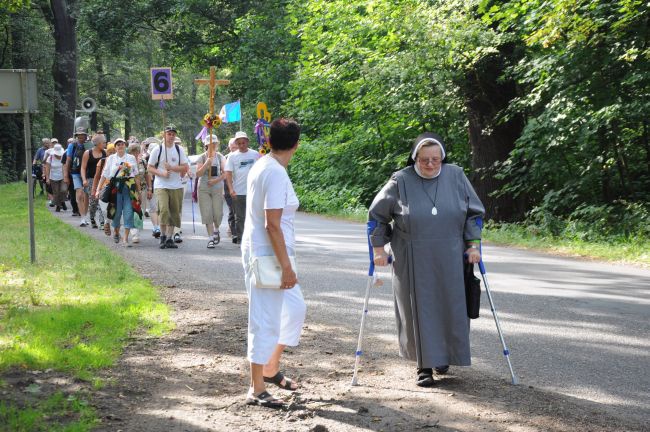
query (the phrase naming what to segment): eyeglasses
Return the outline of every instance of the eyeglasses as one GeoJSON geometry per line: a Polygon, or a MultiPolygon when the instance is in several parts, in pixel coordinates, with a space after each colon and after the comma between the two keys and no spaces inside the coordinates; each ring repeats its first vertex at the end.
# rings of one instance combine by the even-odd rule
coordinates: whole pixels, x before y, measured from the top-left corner
{"type": "Polygon", "coordinates": [[[431,164],[431,165],[440,163],[442,159],[440,158],[418,158],[417,160],[419,164],[426,165],[431,164]]]}

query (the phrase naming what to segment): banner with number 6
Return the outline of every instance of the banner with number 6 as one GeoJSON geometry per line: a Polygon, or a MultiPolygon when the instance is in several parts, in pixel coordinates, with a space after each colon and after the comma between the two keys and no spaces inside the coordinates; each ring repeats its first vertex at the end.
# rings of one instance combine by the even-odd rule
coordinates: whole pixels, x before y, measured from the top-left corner
{"type": "Polygon", "coordinates": [[[170,67],[158,67],[154,68],[151,68],[151,95],[153,100],[168,99],[173,99],[172,72],[170,67]]]}

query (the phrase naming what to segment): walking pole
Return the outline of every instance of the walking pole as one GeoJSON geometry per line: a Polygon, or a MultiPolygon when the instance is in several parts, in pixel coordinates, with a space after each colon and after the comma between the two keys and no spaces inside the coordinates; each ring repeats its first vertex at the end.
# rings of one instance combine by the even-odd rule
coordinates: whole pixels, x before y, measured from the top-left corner
{"type": "MultiPolygon", "coordinates": [[[[376,277],[374,273],[375,268],[373,248],[370,241],[370,236],[376,227],[377,223],[376,221],[367,221],[367,236],[369,252],[369,257],[370,261],[368,273],[368,280],[365,293],[364,305],[362,314],[357,346],[355,353],[355,362],[353,375],[351,383],[351,387],[358,385],[357,379],[358,369],[363,352],[362,348],[363,344],[363,339],[366,317],[368,313],[369,297],[371,288],[376,281],[376,277]]],[[[389,256],[389,264],[393,259],[389,256]]]]}
{"type": "MultiPolygon", "coordinates": [[[[485,286],[485,290],[490,304],[491,309],[496,325],[497,330],[503,350],[503,352],[509,368],[512,380],[512,385],[518,385],[519,381],[515,374],[509,357],[510,353],[508,349],[502,333],[495,305],[490,291],[485,268],[483,261],[482,244],[480,244],[480,250],[481,259],[479,262],[479,269],[485,286]]],[[[477,224],[481,230],[483,227],[483,222],[481,218],[477,218],[477,224]]]]}
{"type": "Polygon", "coordinates": [[[195,226],[194,207],[193,190],[193,186],[194,180],[190,177],[189,177],[191,193],[191,202],[192,216],[193,232],[195,235],[195,226]]]}

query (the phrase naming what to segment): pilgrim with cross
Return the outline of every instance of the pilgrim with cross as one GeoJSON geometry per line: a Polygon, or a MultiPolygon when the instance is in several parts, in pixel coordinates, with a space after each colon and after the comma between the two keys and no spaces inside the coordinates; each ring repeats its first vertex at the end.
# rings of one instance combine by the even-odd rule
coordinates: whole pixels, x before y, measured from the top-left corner
{"type": "Polygon", "coordinates": [[[196,197],[198,201],[202,223],[206,228],[209,239],[206,247],[212,249],[220,242],[219,228],[223,215],[223,199],[225,174],[224,169],[226,161],[223,155],[215,150],[219,142],[217,136],[211,132],[221,124],[220,118],[214,113],[214,99],[216,87],[229,84],[229,80],[216,80],[215,67],[210,67],[210,79],[198,79],[194,82],[199,85],[208,85],[210,90],[210,100],[209,111],[202,120],[203,129],[196,138],[202,140],[205,150],[199,157],[197,161],[197,174],[198,184],[196,190],[196,197]]]}

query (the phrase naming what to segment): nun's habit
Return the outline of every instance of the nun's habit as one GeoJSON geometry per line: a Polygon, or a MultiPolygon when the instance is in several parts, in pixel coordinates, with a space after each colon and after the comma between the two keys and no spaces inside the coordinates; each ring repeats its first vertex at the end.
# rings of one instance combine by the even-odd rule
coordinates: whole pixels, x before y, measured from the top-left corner
{"type": "MultiPolygon", "coordinates": [[[[438,175],[433,178],[423,178],[415,165],[411,165],[395,173],[375,198],[369,210],[369,219],[377,221],[377,228],[371,233],[370,240],[374,248],[390,243],[394,259],[394,273],[393,284],[398,334],[401,356],[417,362],[417,368],[431,368],[444,365],[470,366],[471,362],[469,335],[469,321],[466,307],[463,272],[465,242],[482,238],[476,219],[484,215],[484,208],[461,167],[443,163],[438,175]]],[[[441,147],[443,160],[445,155],[442,139],[434,134],[424,134],[417,138],[409,163],[413,161],[421,145],[426,142],[433,142],[441,147]]]]}

